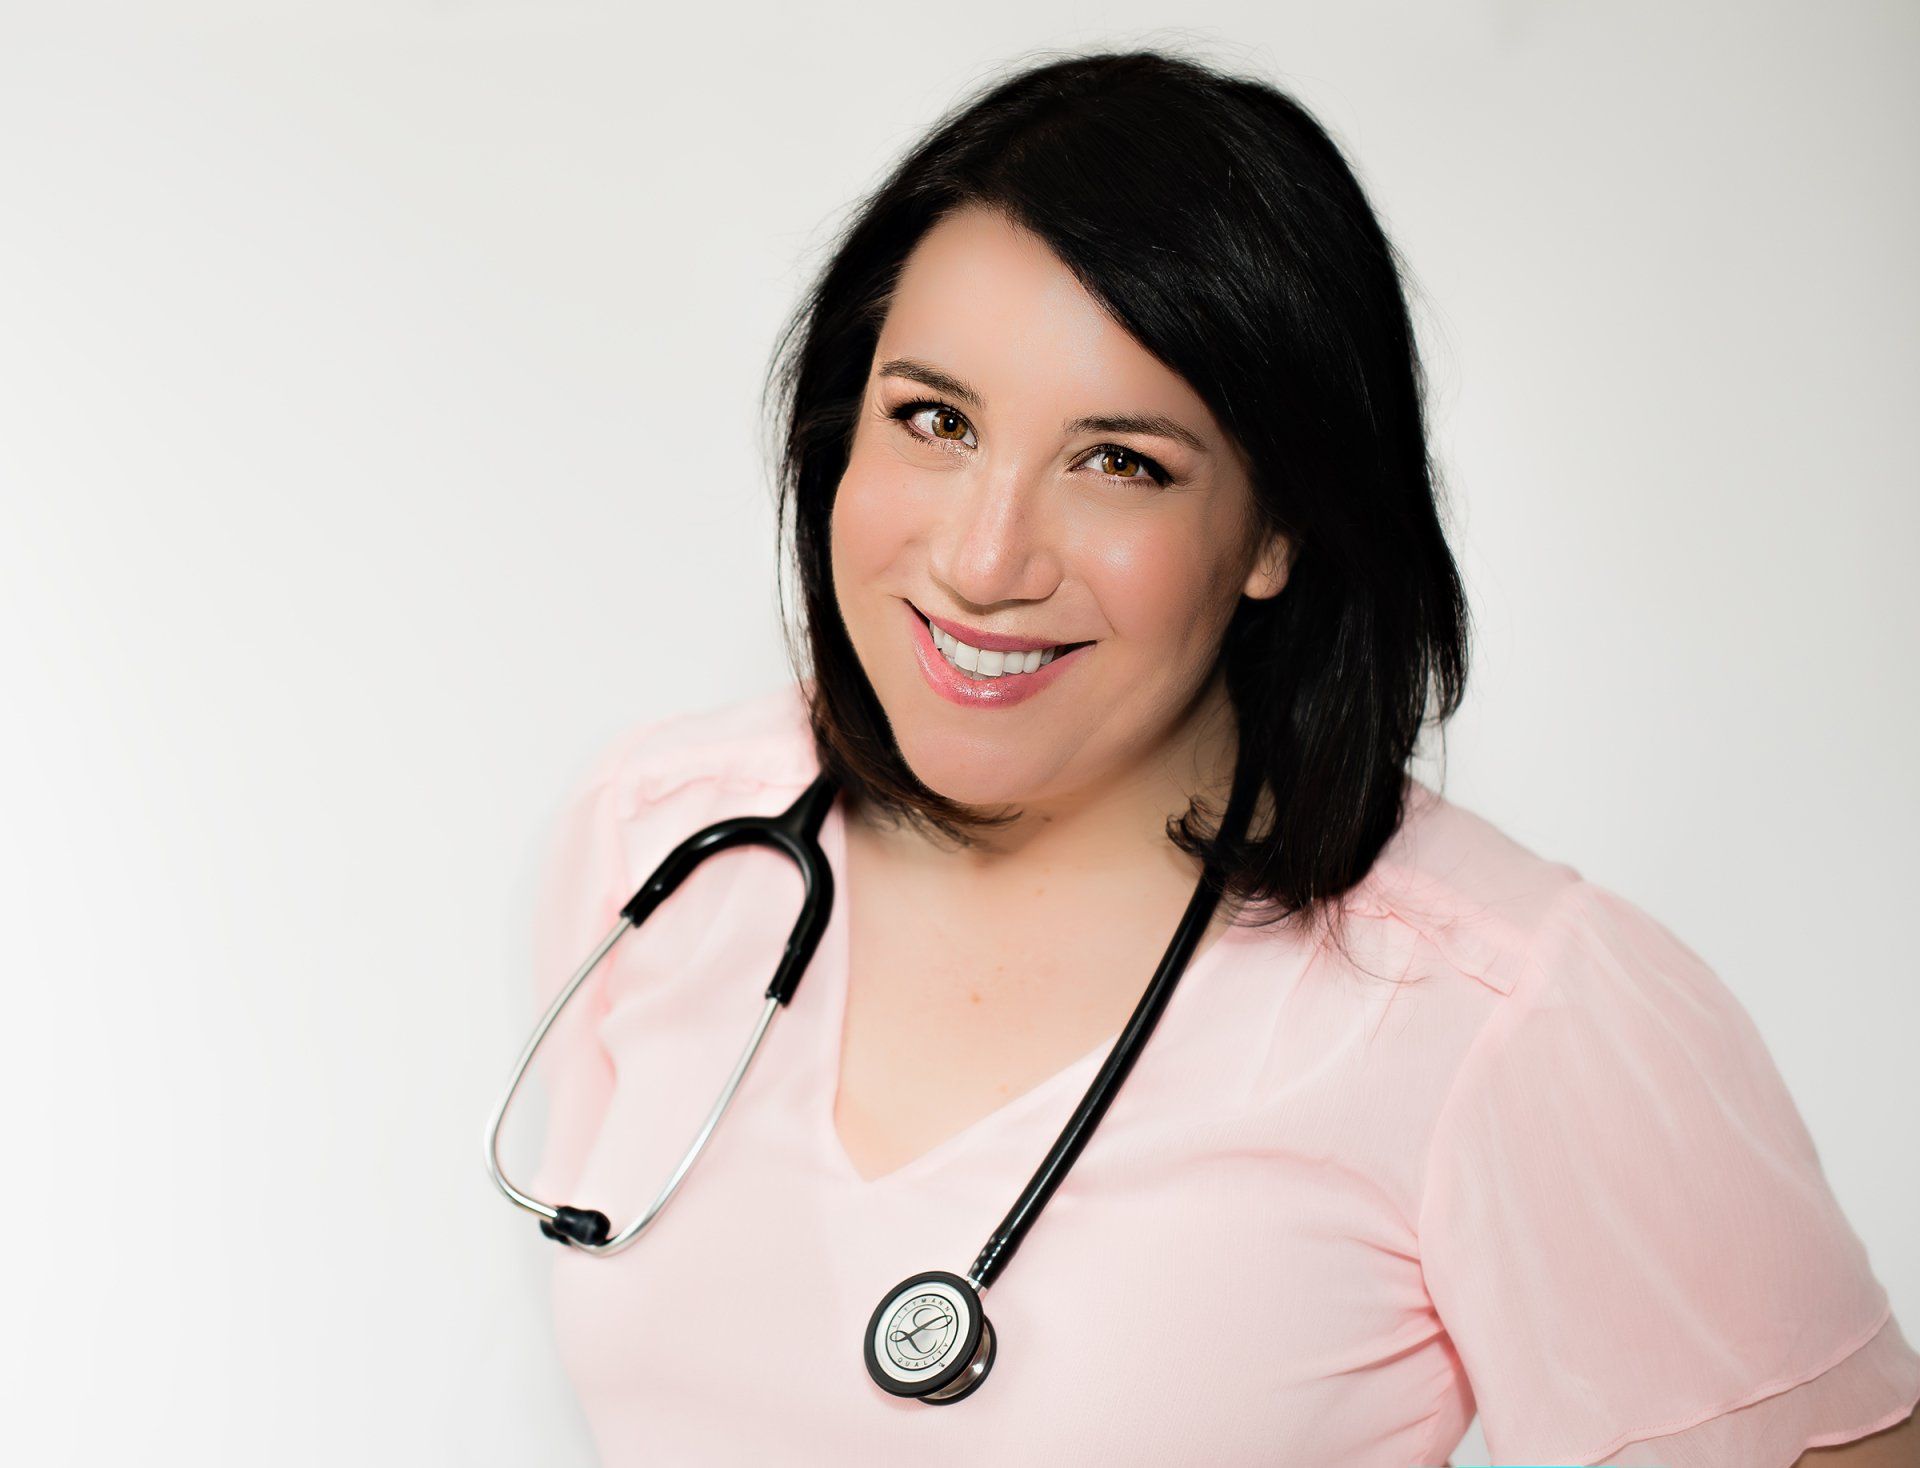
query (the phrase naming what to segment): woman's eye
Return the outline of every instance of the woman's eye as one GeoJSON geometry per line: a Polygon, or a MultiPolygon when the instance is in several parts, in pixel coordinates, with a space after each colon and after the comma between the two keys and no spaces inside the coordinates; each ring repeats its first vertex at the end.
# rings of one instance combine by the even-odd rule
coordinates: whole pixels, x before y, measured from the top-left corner
{"type": "Polygon", "coordinates": [[[1150,481],[1159,485],[1166,485],[1170,476],[1156,461],[1133,450],[1117,445],[1101,445],[1094,450],[1089,460],[1104,477],[1125,481],[1150,481]]]}
{"type": "Polygon", "coordinates": [[[895,410],[891,416],[904,422],[917,436],[939,442],[976,446],[968,442],[972,429],[964,416],[946,404],[927,401],[908,402],[895,410]],[[917,426],[917,421],[925,418],[926,427],[917,426]]]}

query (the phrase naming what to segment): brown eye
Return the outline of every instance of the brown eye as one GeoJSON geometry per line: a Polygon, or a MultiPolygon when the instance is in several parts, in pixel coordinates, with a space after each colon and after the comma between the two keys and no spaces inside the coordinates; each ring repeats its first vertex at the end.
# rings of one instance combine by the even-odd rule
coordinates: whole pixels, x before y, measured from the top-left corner
{"type": "Polygon", "coordinates": [[[933,410],[932,429],[934,436],[946,439],[964,439],[966,432],[966,421],[957,412],[943,408],[933,410]]]}
{"type": "Polygon", "coordinates": [[[888,415],[898,421],[917,439],[971,447],[972,428],[965,416],[945,403],[928,400],[917,400],[900,405],[888,415]],[[927,420],[927,427],[920,426],[919,420],[927,420]]]}
{"type": "Polygon", "coordinates": [[[1156,460],[1120,445],[1106,444],[1095,449],[1089,459],[1104,476],[1116,482],[1149,482],[1164,487],[1172,482],[1172,477],[1156,460]]]}

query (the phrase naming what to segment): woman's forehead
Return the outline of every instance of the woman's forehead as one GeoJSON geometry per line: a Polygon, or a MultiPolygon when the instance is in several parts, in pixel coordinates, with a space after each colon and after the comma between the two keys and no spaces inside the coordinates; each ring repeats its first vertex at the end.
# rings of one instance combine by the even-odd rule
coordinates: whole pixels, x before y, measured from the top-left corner
{"type": "Polygon", "coordinates": [[[985,414],[1039,411],[1064,417],[1160,413],[1186,425],[1204,439],[1219,432],[1209,409],[1193,388],[1110,316],[1041,238],[992,210],[974,207],[946,216],[928,231],[904,265],[877,343],[875,370],[901,357],[927,365],[966,386],[979,402],[965,405],[985,414]]]}

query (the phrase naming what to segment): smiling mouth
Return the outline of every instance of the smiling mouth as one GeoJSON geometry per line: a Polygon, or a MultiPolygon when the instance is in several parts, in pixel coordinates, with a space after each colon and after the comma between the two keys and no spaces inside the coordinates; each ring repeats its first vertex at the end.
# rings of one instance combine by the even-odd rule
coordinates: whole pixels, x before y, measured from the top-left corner
{"type": "Polygon", "coordinates": [[[977,649],[937,627],[915,606],[914,611],[921,619],[935,648],[955,669],[972,678],[983,680],[1017,676],[1033,672],[1082,648],[1092,645],[1091,641],[1073,642],[1019,652],[999,652],[977,649]]]}

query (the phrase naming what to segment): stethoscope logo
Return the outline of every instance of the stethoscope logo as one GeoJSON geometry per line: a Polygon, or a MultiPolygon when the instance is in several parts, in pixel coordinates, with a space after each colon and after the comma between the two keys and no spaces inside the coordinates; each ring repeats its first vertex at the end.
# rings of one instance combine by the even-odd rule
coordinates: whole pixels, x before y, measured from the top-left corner
{"type": "Polygon", "coordinates": [[[978,1290],[970,1279],[942,1270],[931,1270],[906,1278],[882,1299],[869,1318],[863,1355],[872,1380],[887,1392],[931,1403],[960,1401],[978,1387],[991,1366],[996,1350],[994,1333],[981,1308],[978,1290]]]}
{"type": "Polygon", "coordinates": [[[949,1352],[958,1332],[959,1318],[951,1302],[940,1294],[918,1294],[898,1306],[887,1321],[886,1340],[888,1355],[895,1365],[907,1371],[920,1370],[949,1352]]]}

